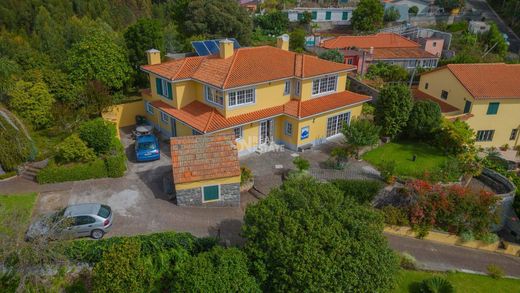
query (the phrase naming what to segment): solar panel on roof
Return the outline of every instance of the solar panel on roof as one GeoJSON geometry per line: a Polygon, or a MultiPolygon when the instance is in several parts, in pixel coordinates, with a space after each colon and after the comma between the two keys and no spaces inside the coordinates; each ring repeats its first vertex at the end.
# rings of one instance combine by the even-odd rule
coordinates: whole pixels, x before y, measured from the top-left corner
{"type": "Polygon", "coordinates": [[[219,44],[214,40],[210,40],[208,41],[204,41],[204,43],[212,55],[213,54],[218,54],[219,52],[219,44]]]}
{"type": "Polygon", "coordinates": [[[211,54],[207,47],[205,46],[204,42],[200,41],[195,41],[191,43],[196,52],[199,56],[206,56],[211,54]]]}
{"type": "MultiPolygon", "coordinates": [[[[214,39],[216,40],[194,41],[191,43],[196,52],[199,56],[205,56],[209,55],[218,54],[220,50],[219,44],[219,40],[220,41],[225,39],[214,39]]],[[[241,47],[237,40],[234,38],[228,38],[228,40],[232,41],[234,49],[237,49],[241,47]]]]}

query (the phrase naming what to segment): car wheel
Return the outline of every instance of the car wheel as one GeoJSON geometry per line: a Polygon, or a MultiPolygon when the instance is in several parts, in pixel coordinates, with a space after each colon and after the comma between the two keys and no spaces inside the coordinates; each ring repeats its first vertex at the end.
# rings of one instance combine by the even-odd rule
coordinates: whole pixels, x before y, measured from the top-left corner
{"type": "Polygon", "coordinates": [[[91,232],[91,237],[94,239],[100,239],[104,236],[104,232],[102,230],[96,229],[91,232]]]}

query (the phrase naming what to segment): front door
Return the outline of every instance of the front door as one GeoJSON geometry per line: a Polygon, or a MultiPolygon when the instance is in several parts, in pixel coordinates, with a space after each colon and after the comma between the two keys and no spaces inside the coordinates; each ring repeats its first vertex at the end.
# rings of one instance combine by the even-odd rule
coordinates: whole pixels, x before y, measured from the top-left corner
{"type": "Polygon", "coordinates": [[[470,101],[466,101],[465,104],[464,110],[464,114],[469,113],[471,108],[472,103],[470,101]]]}
{"type": "Polygon", "coordinates": [[[272,141],[273,125],[273,121],[271,120],[267,120],[260,122],[260,127],[259,144],[264,144],[268,143],[272,141]]]}

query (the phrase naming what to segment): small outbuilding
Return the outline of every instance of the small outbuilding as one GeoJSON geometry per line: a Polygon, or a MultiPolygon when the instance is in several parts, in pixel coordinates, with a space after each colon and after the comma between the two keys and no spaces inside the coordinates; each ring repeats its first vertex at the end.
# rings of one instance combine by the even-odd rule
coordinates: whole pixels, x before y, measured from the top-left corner
{"type": "Polygon", "coordinates": [[[171,138],[171,150],[174,190],[177,204],[181,206],[238,206],[240,202],[240,178],[241,174],[235,137],[232,131],[214,134],[177,137],[171,138]]]}

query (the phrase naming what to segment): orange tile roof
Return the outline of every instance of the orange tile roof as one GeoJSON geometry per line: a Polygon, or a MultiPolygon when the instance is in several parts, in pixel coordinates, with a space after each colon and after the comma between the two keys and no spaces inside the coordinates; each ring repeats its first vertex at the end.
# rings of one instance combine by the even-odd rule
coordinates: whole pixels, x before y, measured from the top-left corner
{"type": "Polygon", "coordinates": [[[414,58],[412,59],[419,58],[435,58],[437,59],[440,58],[428,52],[421,48],[417,47],[411,48],[377,48],[373,50],[373,59],[407,59],[414,58]]]}
{"type": "Polygon", "coordinates": [[[327,61],[310,55],[300,54],[268,46],[242,48],[235,50],[233,56],[223,60],[217,55],[189,57],[153,65],[145,65],[141,67],[144,71],[153,73],[173,81],[179,80],[192,79],[207,83],[222,89],[226,89],[286,78],[296,77],[305,78],[329,73],[354,70],[355,66],[327,61]]]}
{"type": "Polygon", "coordinates": [[[352,47],[367,49],[371,47],[376,48],[407,48],[420,47],[419,44],[406,38],[394,33],[380,33],[375,35],[355,36],[340,36],[330,39],[323,41],[322,47],[329,49],[342,49],[352,47]]]}
{"type": "Polygon", "coordinates": [[[415,100],[428,100],[436,103],[440,106],[442,114],[443,113],[447,113],[459,111],[461,110],[443,101],[432,96],[417,89],[412,89],[412,94],[415,100]]]}
{"type": "Polygon", "coordinates": [[[475,99],[484,99],[513,98],[520,99],[520,64],[488,63],[489,64],[482,63],[480,64],[449,64],[436,70],[448,68],[453,74],[475,99]]]}
{"type": "Polygon", "coordinates": [[[238,159],[238,153],[234,135],[231,131],[217,134],[176,137],[171,138],[171,152],[173,175],[174,182],[175,184],[229,177],[240,176],[240,167],[238,159]]]}
{"type": "Polygon", "coordinates": [[[292,100],[285,104],[226,118],[215,109],[201,102],[197,101],[192,102],[181,109],[177,109],[166,103],[160,100],[152,102],[152,106],[172,116],[202,133],[209,133],[273,117],[280,115],[289,115],[298,118],[305,118],[317,114],[372,100],[371,97],[347,91],[342,92],[316,98],[302,102],[298,100],[292,100]]]}

